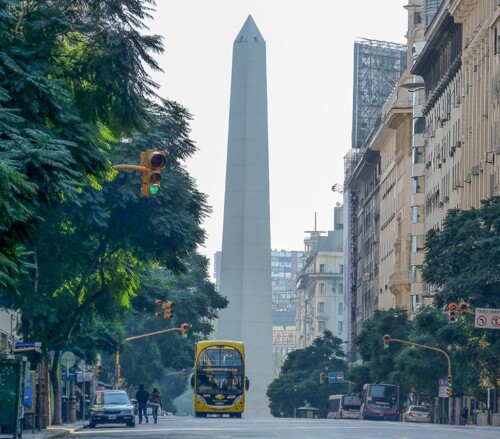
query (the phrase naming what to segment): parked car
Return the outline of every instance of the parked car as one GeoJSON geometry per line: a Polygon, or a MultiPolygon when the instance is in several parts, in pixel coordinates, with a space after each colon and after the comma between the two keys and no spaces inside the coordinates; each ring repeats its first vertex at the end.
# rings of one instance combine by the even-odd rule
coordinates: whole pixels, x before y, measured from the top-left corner
{"type": "Polygon", "coordinates": [[[122,390],[98,390],[93,396],[90,403],[89,420],[88,428],[94,428],[98,424],[114,424],[119,423],[126,424],[127,427],[135,427],[134,407],[126,392],[122,390]]]}
{"type": "Polygon", "coordinates": [[[403,414],[403,422],[419,422],[430,423],[432,419],[431,414],[426,406],[410,405],[407,410],[403,414]]]}

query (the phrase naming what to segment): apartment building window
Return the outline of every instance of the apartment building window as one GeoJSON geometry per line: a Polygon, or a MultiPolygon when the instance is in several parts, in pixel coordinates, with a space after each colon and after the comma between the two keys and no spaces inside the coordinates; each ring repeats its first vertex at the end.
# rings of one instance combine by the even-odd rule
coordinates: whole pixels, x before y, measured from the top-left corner
{"type": "Polygon", "coordinates": [[[415,147],[413,148],[412,149],[412,164],[424,163],[424,147],[415,147]]]}
{"type": "Polygon", "coordinates": [[[344,311],[343,307],[343,303],[338,303],[338,315],[343,315],[343,311],[344,311]]]}
{"type": "Polygon", "coordinates": [[[325,331],[326,327],[325,321],[318,321],[318,332],[322,333],[323,332],[325,331]]]}
{"type": "Polygon", "coordinates": [[[323,295],[326,294],[326,290],[325,285],[324,283],[319,283],[319,294],[323,295]]]}
{"type": "Polygon", "coordinates": [[[423,176],[415,176],[417,177],[412,177],[412,193],[423,193],[424,191],[425,185],[425,181],[423,176]]]}
{"type": "Polygon", "coordinates": [[[343,264],[340,264],[339,271],[341,274],[344,272],[343,268],[343,264]]]}
{"type": "Polygon", "coordinates": [[[319,302],[318,305],[318,313],[324,313],[325,311],[325,303],[323,302],[319,302]]]}
{"type": "Polygon", "coordinates": [[[411,268],[411,282],[414,283],[421,283],[422,281],[422,272],[423,266],[421,265],[412,265],[411,268]]]}
{"type": "Polygon", "coordinates": [[[319,267],[319,272],[321,273],[325,273],[325,264],[320,264],[319,267]]]}
{"type": "Polygon", "coordinates": [[[420,134],[424,132],[425,130],[425,117],[417,117],[419,118],[415,118],[414,121],[413,126],[414,134],[420,134]]]}
{"type": "Polygon", "coordinates": [[[421,223],[424,221],[424,206],[418,205],[420,206],[412,206],[412,224],[421,223]]]}
{"type": "Polygon", "coordinates": [[[342,335],[343,327],[343,323],[344,322],[340,321],[338,323],[338,336],[341,336],[342,335]]]}
{"type": "Polygon", "coordinates": [[[425,248],[425,236],[423,235],[412,235],[411,238],[411,251],[414,253],[419,252],[423,252],[425,248]]]}
{"type": "Polygon", "coordinates": [[[341,282],[338,287],[338,294],[343,295],[343,285],[341,282]]]}

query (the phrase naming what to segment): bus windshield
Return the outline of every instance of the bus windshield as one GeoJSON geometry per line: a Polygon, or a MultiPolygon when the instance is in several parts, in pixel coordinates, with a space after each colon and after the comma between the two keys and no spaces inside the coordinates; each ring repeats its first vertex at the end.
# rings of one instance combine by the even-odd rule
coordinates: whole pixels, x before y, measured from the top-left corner
{"type": "Polygon", "coordinates": [[[398,390],[397,386],[381,385],[370,385],[370,395],[374,401],[378,401],[395,402],[397,401],[398,390]]]}
{"type": "Polygon", "coordinates": [[[197,368],[197,372],[196,391],[200,393],[243,393],[244,374],[243,359],[240,353],[235,349],[225,346],[212,346],[203,350],[198,357],[197,368]]]}

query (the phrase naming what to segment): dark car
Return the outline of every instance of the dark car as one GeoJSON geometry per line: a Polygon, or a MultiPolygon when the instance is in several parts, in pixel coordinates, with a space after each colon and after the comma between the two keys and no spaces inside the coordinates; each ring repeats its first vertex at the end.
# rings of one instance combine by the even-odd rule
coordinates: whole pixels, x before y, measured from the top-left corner
{"type": "Polygon", "coordinates": [[[89,428],[94,428],[98,424],[114,424],[116,423],[125,424],[129,427],[135,427],[134,407],[126,392],[122,390],[98,390],[93,396],[90,403],[89,422],[89,428]]]}

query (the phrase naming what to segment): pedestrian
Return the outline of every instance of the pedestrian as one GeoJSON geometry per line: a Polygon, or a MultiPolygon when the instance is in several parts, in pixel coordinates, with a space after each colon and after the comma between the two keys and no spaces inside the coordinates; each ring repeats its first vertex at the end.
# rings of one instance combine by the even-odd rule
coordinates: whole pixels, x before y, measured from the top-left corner
{"type": "Polygon", "coordinates": [[[162,409],[162,395],[160,391],[156,388],[154,388],[152,393],[151,394],[150,399],[150,403],[152,406],[152,413],[155,425],[157,423],[158,411],[160,409],[162,409]]]}
{"type": "Polygon", "coordinates": [[[147,407],[150,396],[149,392],[145,389],[143,384],[140,384],[139,389],[136,393],[135,398],[138,404],[139,424],[142,424],[143,414],[146,422],[148,424],[147,407]]]}
{"type": "Polygon", "coordinates": [[[460,414],[462,421],[462,425],[467,425],[468,415],[468,409],[466,405],[462,410],[460,414]]]}

